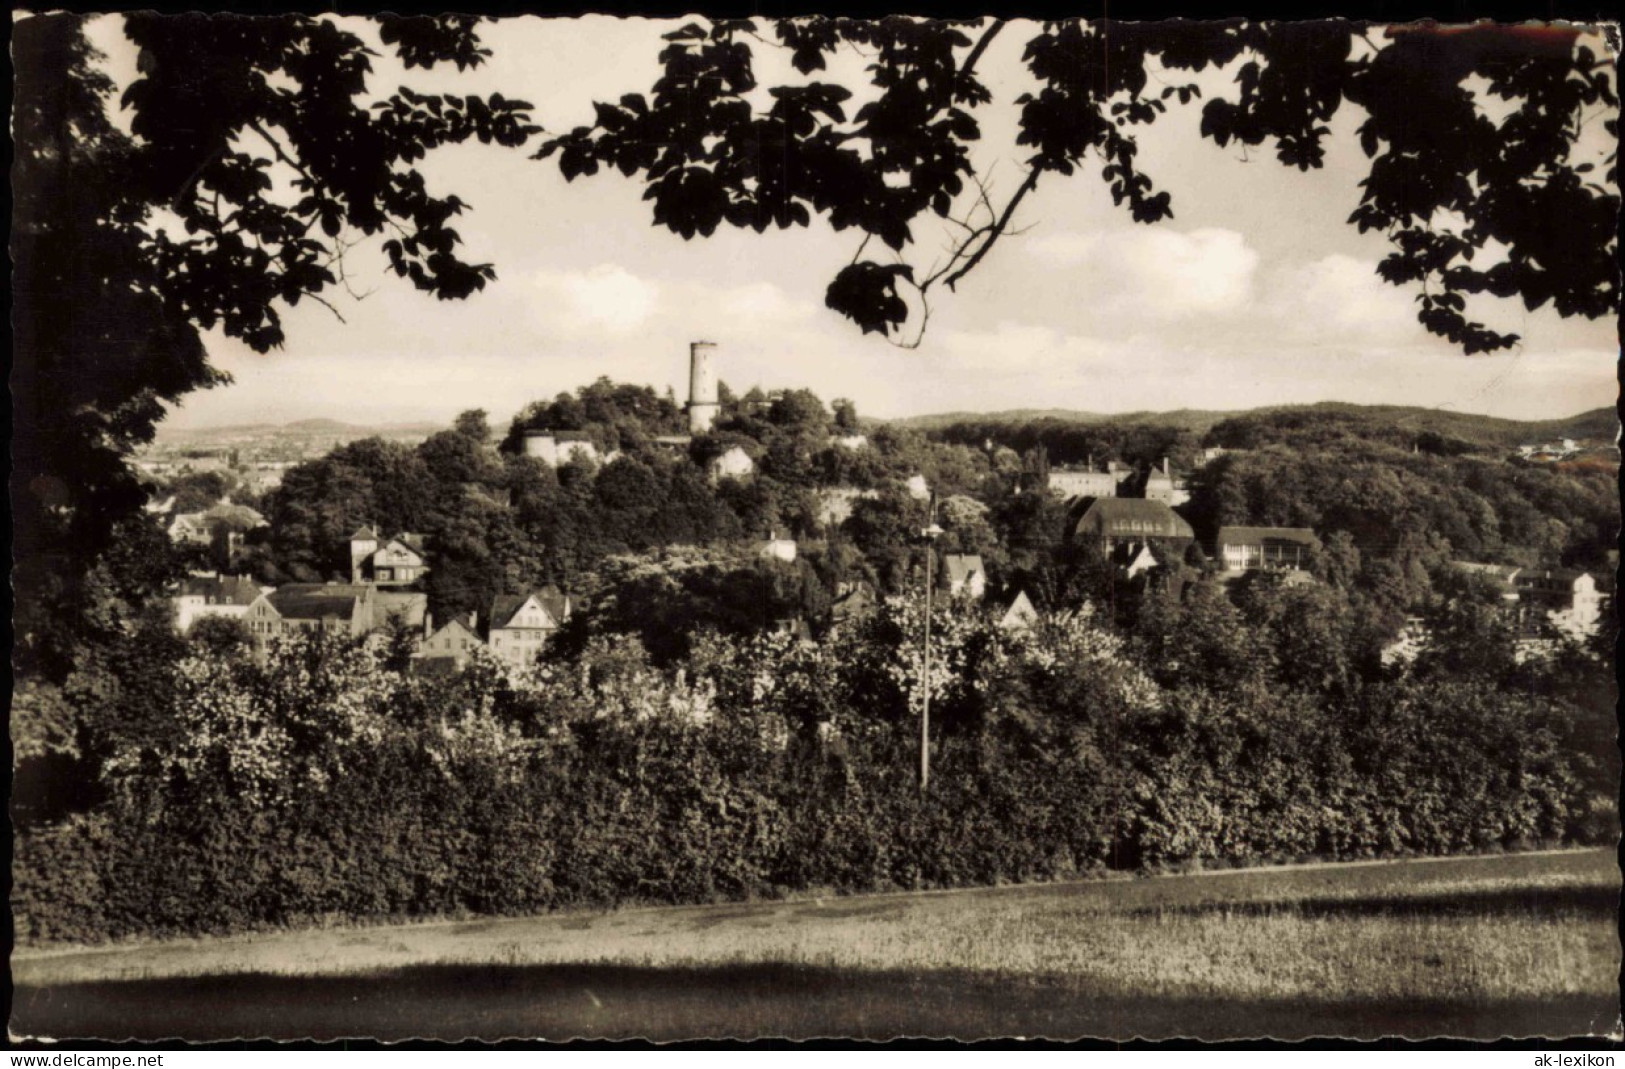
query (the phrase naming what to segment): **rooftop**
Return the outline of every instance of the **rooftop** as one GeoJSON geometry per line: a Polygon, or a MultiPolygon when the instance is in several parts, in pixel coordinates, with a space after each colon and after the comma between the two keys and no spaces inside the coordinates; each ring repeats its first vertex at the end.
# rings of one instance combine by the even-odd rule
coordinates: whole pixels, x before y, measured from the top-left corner
{"type": "Polygon", "coordinates": [[[1321,543],[1312,529],[1297,527],[1221,526],[1218,532],[1217,541],[1219,545],[1234,544],[1261,544],[1265,542],[1290,542],[1308,546],[1317,546],[1321,543]]]}
{"type": "Polygon", "coordinates": [[[215,604],[239,605],[250,605],[260,596],[261,590],[249,576],[192,576],[183,581],[181,591],[183,595],[213,598],[215,604]]]}
{"type": "Polygon", "coordinates": [[[1135,498],[1102,497],[1093,499],[1079,518],[1074,530],[1103,536],[1136,535],[1152,537],[1194,539],[1194,532],[1189,523],[1168,505],[1160,501],[1135,498]]]}
{"type": "Polygon", "coordinates": [[[355,612],[357,604],[369,595],[370,590],[359,584],[289,584],[265,596],[283,618],[319,620],[332,617],[351,618],[355,612]]]}
{"type": "Polygon", "coordinates": [[[558,623],[562,623],[569,614],[569,597],[555,587],[549,586],[530,593],[498,595],[493,601],[489,627],[502,628],[508,624],[526,602],[535,597],[545,611],[558,623]]]}

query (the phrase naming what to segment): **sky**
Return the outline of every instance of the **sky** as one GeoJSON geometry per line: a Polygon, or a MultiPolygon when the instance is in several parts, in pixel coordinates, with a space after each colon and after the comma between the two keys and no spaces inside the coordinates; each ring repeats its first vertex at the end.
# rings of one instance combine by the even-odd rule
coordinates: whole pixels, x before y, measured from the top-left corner
{"type": "MultiPolygon", "coordinates": [[[[309,301],[286,312],[287,346],[264,356],[216,333],[206,336],[213,363],[234,376],[234,384],[192,395],[170,415],[170,425],[187,428],[324,417],[369,424],[450,418],[481,407],[500,425],[523,405],[604,377],[685,393],[689,341],[716,341],[721,377],[737,390],[796,386],[855,401],[862,415],[881,417],[1023,408],[1066,408],[1106,413],[1187,408],[1231,410],[1320,400],[1419,405],[1516,418],[1557,418],[1616,402],[1615,324],[1526,313],[1519,302],[1490,302],[1482,310],[1491,326],[1523,335],[1523,345],[1505,354],[1468,357],[1415,324],[1413,292],[1382,284],[1373,271],[1388,245],[1347,225],[1364,159],[1351,136],[1360,116],[1348,106],[1335,118],[1326,168],[1305,174],[1280,166],[1271,154],[1220,148],[1196,135],[1200,105],[1171,111],[1141,137],[1140,167],[1173,195],[1174,219],[1151,226],[1134,224],[1093,170],[1045,182],[1020,206],[1016,228],[954,292],[934,293],[928,327],[912,349],[869,335],[823,307],[823,288],[856,251],[858,239],[822,226],[764,234],[726,230],[692,242],[652,225],[640,184],[615,174],[565,183],[554,162],[480,145],[444,149],[423,164],[431,188],[472,204],[458,224],[468,258],[495,264],[499,281],[465,302],[438,302],[385,275],[377,250],[359,246],[346,257],[347,289],[329,295],[345,321],[309,301]]],[[[650,88],[666,24],[644,19],[505,19],[482,32],[495,55],[478,73],[404,71],[378,60],[372,90],[500,92],[532,101],[540,125],[557,133],[589,121],[592,101],[650,88]]],[[[978,112],[984,136],[973,158],[996,192],[1012,190],[1022,179],[1012,99],[1025,89],[1019,51],[1031,28],[1009,26],[980,63],[996,101],[978,112]]],[[[116,79],[132,78],[136,60],[113,18],[95,30],[116,79]]],[[[945,245],[946,232],[921,234],[919,260],[945,245]]],[[[778,73],[776,56],[761,59],[762,82],[778,73]]],[[[1232,75],[1207,75],[1213,89],[1232,75]]]]}

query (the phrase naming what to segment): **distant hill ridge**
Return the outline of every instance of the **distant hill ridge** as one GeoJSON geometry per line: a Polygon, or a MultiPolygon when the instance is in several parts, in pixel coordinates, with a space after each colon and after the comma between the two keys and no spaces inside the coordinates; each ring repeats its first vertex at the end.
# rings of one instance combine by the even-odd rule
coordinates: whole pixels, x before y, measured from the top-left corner
{"type": "Polygon", "coordinates": [[[376,435],[393,437],[418,435],[425,437],[448,427],[449,423],[430,421],[401,422],[376,425],[355,424],[329,418],[310,418],[282,424],[259,423],[193,428],[160,427],[157,437],[159,442],[193,442],[248,435],[264,436],[275,435],[313,437],[363,438],[376,435]]]}
{"type": "Polygon", "coordinates": [[[1525,421],[1432,408],[1390,405],[1364,405],[1342,402],[1323,402],[1314,404],[1273,406],[1231,411],[1184,409],[1165,412],[1141,411],[1117,414],[1061,409],[1023,409],[984,413],[956,412],[905,418],[889,422],[928,433],[962,425],[1015,426],[1042,423],[1058,426],[1071,425],[1146,424],[1177,428],[1201,435],[1223,421],[1245,417],[1320,414],[1402,426],[1473,441],[1506,445],[1560,438],[1614,439],[1619,424],[1614,408],[1600,408],[1565,418],[1525,421]]]}
{"type": "MultiPolygon", "coordinates": [[[[1405,426],[1481,443],[1507,446],[1559,438],[1614,439],[1619,424],[1614,408],[1599,408],[1564,418],[1525,421],[1418,406],[1365,405],[1343,402],[1322,402],[1313,404],[1272,406],[1238,410],[1181,409],[1161,412],[1146,410],[1113,414],[1059,408],[1002,410],[993,412],[958,411],[887,420],[872,420],[931,433],[962,425],[1015,426],[1041,423],[1056,426],[1152,425],[1175,428],[1202,435],[1221,422],[1232,419],[1300,413],[1305,415],[1320,414],[1405,426]]],[[[194,428],[159,427],[159,441],[190,442],[244,435],[272,435],[349,437],[430,435],[451,426],[448,422],[416,421],[371,425],[355,424],[329,418],[310,418],[282,424],[260,423],[194,428]]]]}

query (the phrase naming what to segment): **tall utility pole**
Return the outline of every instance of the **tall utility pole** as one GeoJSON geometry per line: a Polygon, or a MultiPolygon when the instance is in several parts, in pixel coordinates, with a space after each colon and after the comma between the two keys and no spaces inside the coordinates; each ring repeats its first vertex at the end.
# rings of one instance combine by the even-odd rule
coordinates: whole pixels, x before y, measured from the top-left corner
{"type": "Polygon", "coordinates": [[[945,532],[935,523],[935,494],[931,494],[927,525],[920,533],[926,547],[924,637],[922,655],[922,702],[920,723],[919,786],[922,796],[929,786],[929,735],[931,680],[931,659],[930,638],[935,538],[945,532]]]}

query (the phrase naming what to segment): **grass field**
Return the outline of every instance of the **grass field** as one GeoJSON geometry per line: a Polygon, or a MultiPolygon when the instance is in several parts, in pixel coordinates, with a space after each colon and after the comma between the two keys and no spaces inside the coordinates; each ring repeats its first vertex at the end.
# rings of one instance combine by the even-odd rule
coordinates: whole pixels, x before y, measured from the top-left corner
{"type": "Polygon", "coordinates": [[[400,1038],[851,1036],[1203,1037],[1560,1036],[1617,1034],[1621,948],[1615,931],[1621,879],[1612,851],[1571,852],[1261,870],[952,892],[639,910],[368,928],[349,928],[14,955],[12,1032],[17,1035],[117,1038],[355,1037],[400,1038]]]}

